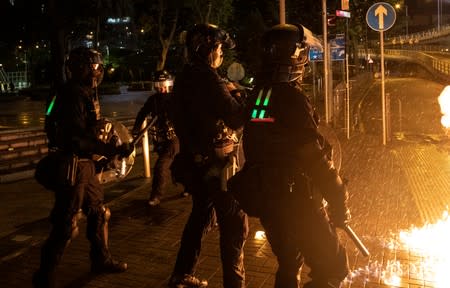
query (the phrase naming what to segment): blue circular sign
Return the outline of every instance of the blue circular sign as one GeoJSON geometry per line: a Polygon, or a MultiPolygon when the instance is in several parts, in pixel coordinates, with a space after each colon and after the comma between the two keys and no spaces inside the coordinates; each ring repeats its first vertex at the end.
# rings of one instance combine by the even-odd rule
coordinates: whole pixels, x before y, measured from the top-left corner
{"type": "Polygon", "coordinates": [[[372,5],[368,10],[366,14],[366,22],[370,28],[376,31],[385,31],[391,28],[395,22],[396,18],[396,12],[394,8],[390,4],[383,2],[379,2],[372,5]]]}

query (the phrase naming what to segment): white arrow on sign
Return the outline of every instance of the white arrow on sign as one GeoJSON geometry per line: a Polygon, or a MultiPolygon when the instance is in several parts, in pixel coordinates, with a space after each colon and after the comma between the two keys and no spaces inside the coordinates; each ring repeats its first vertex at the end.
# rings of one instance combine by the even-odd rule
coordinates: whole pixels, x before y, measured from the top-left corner
{"type": "Polygon", "coordinates": [[[387,16],[387,10],[383,5],[380,5],[376,8],[375,12],[375,16],[378,16],[379,20],[379,29],[382,30],[384,29],[384,16],[387,16]]]}

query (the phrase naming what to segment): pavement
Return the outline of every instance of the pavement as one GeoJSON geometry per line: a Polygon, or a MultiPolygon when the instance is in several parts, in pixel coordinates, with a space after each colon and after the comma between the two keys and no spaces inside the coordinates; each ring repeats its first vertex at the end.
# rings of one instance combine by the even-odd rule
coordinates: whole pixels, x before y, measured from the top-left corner
{"type": "MultiPolygon", "coordinates": [[[[378,129],[368,129],[374,123],[380,123],[374,110],[367,109],[361,112],[364,119],[370,119],[366,125],[359,124],[354,126],[349,140],[341,127],[327,133],[342,159],[340,167],[341,175],[348,180],[350,195],[349,203],[352,214],[351,226],[370,250],[370,256],[364,257],[345,233],[339,230],[339,234],[347,249],[352,272],[342,287],[450,287],[450,282],[441,282],[448,267],[442,269],[436,264],[429,264],[428,251],[419,251],[413,246],[404,242],[404,237],[415,228],[420,231],[441,219],[450,201],[450,171],[449,142],[446,136],[433,130],[429,133],[414,134],[403,132],[408,131],[408,125],[416,127],[418,121],[404,121],[401,131],[392,131],[393,138],[384,146],[378,129]]],[[[112,212],[110,227],[110,247],[114,256],[129,263],[129,269],[126,273],[107,275],[93,275],[89,273],[88,243],[82,233],[67,250],[58,269],[58,287],[109,287],[166,287],[173,267],[180,242],[180,237],[191,208],[191,197],[180,197],[183,187],[174,185],[170,186],[160,206],[152,208],[147,205],[147,199],[150,189],[151,179],[143,177],[143,160],[138,157],[131,173],[123,181],[105,186],[106,201],[112,212]]],[[[0,287],[31,287],[31,275],[38,266],[40,248],[50,228],[47,217],[53,202],[52,194],[40,187],[32,178],[14,183],[0,184],[0,287]]],[[[265,238],[255,239],[256,232],[262,230],[258,219],[250,218],[250,235],[245,246],[246,283],[248,288],[267,288],[273,286],[277,263],[265,238]]],[[[209,287],[222,287],[222,276],[219,251],[219,235],[217,229],[213,229],[204,239],[196,275],[209,281],[209,287]]],[[[425,127],[438,116],[419,112],[429,109],[426,105],[435,105],[435,95],[416,93],[403,100],[404,105],[429,97],[430,101],[411,106],[420,115],[425,127]]],[[[370,85],[377,85],[372,78],[362,75],[355,82],[352,92],[356,100],[374,101],[364,97],[370,94],[370,85]]],[[[302,279],[306,280],[307,266],[302,273],[302,279]]],[[[81,231],[86,227],[82,220],[81,231]]]]}

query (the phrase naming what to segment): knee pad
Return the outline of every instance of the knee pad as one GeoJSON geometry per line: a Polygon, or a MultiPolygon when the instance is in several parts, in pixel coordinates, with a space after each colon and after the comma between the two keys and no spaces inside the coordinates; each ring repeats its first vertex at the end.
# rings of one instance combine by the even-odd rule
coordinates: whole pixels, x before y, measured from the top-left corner
{"type": "Polygon", "coordinates": [[[111,216],[110,209],[103,205],[95,208],[91,208],[88,214],[87,225],[87,236],[89,240],[93,241],[100,235],[104,235],[100,237],[104,237],[105,233],[107,232],[108,222],[111,216]]]}
{"type": "Polygon", "coordinates": [[[109,208],[105,206],[102,206],[101,210],[103,215],[102,217],[105,223],[109,222],[109,220],[111,216],[111,212],[109,208]]]}
{"type": "Polygon", "coordinates": [[[91,208],[88,213],[88,219],[97,219],[97,222],[102,224],[108,222],[111,216],[111,213],[109,208],[104,205],[102,205],[95,208],[91,208]]]}

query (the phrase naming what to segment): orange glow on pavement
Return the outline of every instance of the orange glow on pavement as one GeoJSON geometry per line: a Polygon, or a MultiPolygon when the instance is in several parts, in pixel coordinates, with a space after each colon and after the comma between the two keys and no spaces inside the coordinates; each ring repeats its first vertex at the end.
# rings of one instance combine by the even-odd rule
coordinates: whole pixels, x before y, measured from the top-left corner
{"type": "Polygon", "coordinates": [[[401,230],[397,235],[393,235],[391,239],[386,239],[384,246],[393,254],[387,253],[388,257],[380,262],[374,259],[370,259],[366,267],[362,267],[352,271],[345,281],[344,287],[353,287],[352,283],[363,281],[365,283],[371,282],[384,284],[390,287],[410,287],[408,283],[412,281],[418,285],[413,287],[447,288],[450,287],[450,279],[448,275],[450,271],[450,220],[448,211],[444,211],[441,219],[435,223],[431,224],[427,224],[420,228],[416,227],[412,227],[406,230],[401,230]]]}

